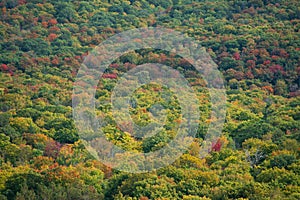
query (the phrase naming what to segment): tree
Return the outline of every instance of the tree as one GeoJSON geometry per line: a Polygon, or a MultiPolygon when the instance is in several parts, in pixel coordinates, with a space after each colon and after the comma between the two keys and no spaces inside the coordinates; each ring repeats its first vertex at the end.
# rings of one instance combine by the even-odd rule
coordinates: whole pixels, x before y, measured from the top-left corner
{"type": "Polygon", "coordinates": [[[76,130],[72,129],[64,128],[63,128],[59,129],[59,130],[55,132],[54,137],[55,140],[61,143],[72,143],[76,142],[79,138],[79,137],[76,130]]]}
{"type": "Polygon", "coordinates": [[[274,93],[277,95],[286,96],[288,91],[287,90],[287,86],[285,82],[286,81],[281,80],[277,80],[275,87],[274,93]]]}
{"type": "Polygon", "coordinates": [[[24,133],[36,133],[39,129],[35,123],[33,122],[31,118],[19,117],[15,117],[17,118],[11,118],[10,121],[10,125],[18,131],[20,135],[24,133]]]}
{"type": "Polygon", "coordinates": [[[260,164],[267,158],[268,158],[273,151],[278,149],[277,145],[273,144],[272,141],[263,141],[257,138],[249,138],[243,142],[242,146],[246,154],[246,158],[249,163],[250,163],[251,167],[254,167],[260,164]]]}
{"type": "Polygon", "coordinates": [[[271,158],[270,162],[270,166],[273,167],[282,168],[286,168],[286,170],[288,166],[296,162],[297,160],[295,155],[289,154],[282,154],[275,156],[271,158]]]}
{"type": "Polygon", "coordinates": [[[282,131],[274,127],[269,124],[262,121],[252,120],[250,121],[246,121],[241,123],[234,132],[230,134],[236,143],[237,146],[240,147],[243,141],[244,141],[249,138],[257,138],[261,139],[263,136],[264,135],[270,132],[280,131],[282,131]]]}
{"type": "Polygon", "coordinates": [[[18,45],[21,50],[25,52],[32,51],[38,55],[41,56],[41,55],[48,56],[51,54],[51,51],[49,42],[46,41],[41,38],[36,38],[32,39],[28,39],[21,41],[18,45]]]}
{"type": "Polygon", "coordinates": [[[5,184],[5,189],[3,193],[8,197],[8,200],[14,200],[18,193],[20,193],[23,188],[23,192],[28,192],[28,194],[33,195],[34,193],[28,191],[28,190],[32,190],[37,191],[40,184],[44,184],[44,180],[45,181],[42,176],[36,173],[28,172],[30,173],[25,173],[15,174],[8,179],[5,184]]]}
{"type": "Polygon", "coordinates": [[[71,22],[74,20],[76,20],[77,16],[76,10],[74,8],[72,4],[65,2],[61,2],[63,3],[59,3],[55,5],[57,13],[56,14],[56,18],[60,23],[71,22]]]}

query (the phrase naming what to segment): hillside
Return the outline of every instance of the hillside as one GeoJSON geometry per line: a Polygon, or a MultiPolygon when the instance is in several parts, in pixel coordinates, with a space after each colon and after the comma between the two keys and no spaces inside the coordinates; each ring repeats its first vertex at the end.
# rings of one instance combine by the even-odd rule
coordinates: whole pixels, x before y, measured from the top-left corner
{"type": "MultiPolygon", "coordinates": [[[[285,1],[281,0],[216,0],[147,0],[97,0],[91,1],[63,0],[2,0],[0,6],[0,199],[16,200],[65,199],[183,199],[187,200],[208,199],[216,200],[237,199],[258,200],[262,199],[295,200],[300,199],[300,14],[300,2],[296,0],[285,1]],[[78,133],[72,110],[77,97],[73,95],[74,84],[78,79],[77,74],[83,62],[88,62],[93,50],[101,43],[122,32],[143,27],[169,28],[178,31],[199,42],[217,66],[223,77],[226,91],[226,116],[221,135],[210,142],[207,156],[201,157],[199,153],[206,142],[209,125],[217,120],[211,112],[212,104],[205,79],[187,59],[162,49],[144,48],[129,52],[114,60],[105,71],[95,89],[96,115],[102,121],[101,128],[107,140],[127,151],[148,153],[162,149],[176,137],[179,125],[185,121],[179,97],[167,87],[156,83],[146,84],[133,91],[128,114],[134,123],[141,127],[154,123],[163,124],[158,133],[143,139],[141,133],[134,138],[131,134],[130,120],[124,120],[119,125],[110,101],[115,88],[126,74],[140,65],[147,63],[159,63],[169,66],[181,74],[195,93],[200,113],[196,131],[189,133],[195,137],[185,152],[170,165],[145,173],[128,173],[108,166],[95,157],[85,146],[87,138],[92,136],[78,133]]],[[[127,170],[132,172],[138,164],[128,163],[127,170]]],[[[121,91],[125,93],[129,91],[125,83],[121,91]]],[[[84,79],[87,83],[91,74],[86,73],[84,79]]],[[[79,86],[86,87],[81,81],[79,86]]]]}

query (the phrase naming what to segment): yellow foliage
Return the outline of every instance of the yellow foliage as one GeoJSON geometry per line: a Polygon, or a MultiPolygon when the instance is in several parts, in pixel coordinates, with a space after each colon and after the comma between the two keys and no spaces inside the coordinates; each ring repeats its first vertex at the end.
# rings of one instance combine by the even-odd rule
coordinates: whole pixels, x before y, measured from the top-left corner
{"type": "Polygon", "coordinates": [[[22,165],[15,167],[14,167],[8,163],[4,164],[3,163],[0,169],[0,190],[3,190],[5,187],[5,183],[9,177],[10,177],[15,174],[22,173],[26,173],[32,171],[32,170],[29,165],[22,165]]]}

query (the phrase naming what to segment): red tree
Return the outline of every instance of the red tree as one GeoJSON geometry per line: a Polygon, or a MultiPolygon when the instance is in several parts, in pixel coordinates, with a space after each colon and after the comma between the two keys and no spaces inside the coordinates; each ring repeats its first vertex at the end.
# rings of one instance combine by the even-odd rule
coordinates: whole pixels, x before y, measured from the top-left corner
{"type": "Polygon", "coordinates": [[[233,55],[233,58],[236,60],[240,60],[240,54],[237,52],[236,51],[233,55]]]}
{"type": "Polygon", "coordinates": [[[222,146],[222,143],[219,138],[217,141],[212,143],[212,145],[211,150],[214,151],[219,152],[220,151],[222,146]]]}
{"type": "Polygon", "coordinates": [[[6,64],[1,64],[1,70],[4,71],[8,71],[9,68],[8,67],[6,64]]]}

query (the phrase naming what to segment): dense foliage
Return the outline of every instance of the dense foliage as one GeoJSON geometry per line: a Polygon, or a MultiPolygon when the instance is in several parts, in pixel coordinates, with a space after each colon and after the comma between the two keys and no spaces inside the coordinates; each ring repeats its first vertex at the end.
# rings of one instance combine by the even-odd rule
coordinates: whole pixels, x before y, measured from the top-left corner
{"type": "Polygon", "coordinates": [[[141,199],[214,199],[300,199],[300,97],[300,34],[300,3],[296,0],[249,0],[212,1],[200,0],[144,0],[136,1],[108,0],[81,1],[59,0],[5,0],[0,2],[0,195],[0,199],[141,199]],[[199,98],[201,114],[201,118],[195,140],[187,153],[180,157],[171,165],[151,173],[139,174],[130,174],[114,170],[102,164],[89,154],[79,137],[72,118],[72,90],[77,71],[90,50],[108,37],[125,30],[148,26],[171,28],[185,33],[201,42],[224,75],[227,92],[227,114],[222,136],[212,146],[208,157],[201,159],[198,154],[210,121],[210,111],[209,96],[202,79],[188,62],[182,58],[160,50],[143,49],[123,56],[110,65],[98,85],[96,94],[98,113],[110,122],[102,127],[108,139],[127,150],[149,152],[160,148],[176,134],[175,128],[180,121],[180,111],[175,96],[168,89],[158,85],[145,85],[134,92],[135,105],[129,110],[135,122],[140,125],[148,124],[151,120],[148,106],[159,102],[167,111],[167,120],[163,130],[158,135],[142,140],[136,140],[116,126],[109,102],[111,93],[119,77],[137,65],[149,62],[169,65],[181,72],[187,79],[199,98]],[[160,97],[161,93],[170,93],[171,99],[166,101],[160,97]]]}

